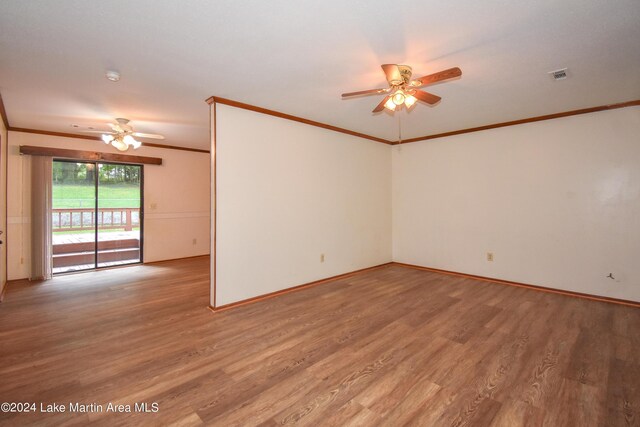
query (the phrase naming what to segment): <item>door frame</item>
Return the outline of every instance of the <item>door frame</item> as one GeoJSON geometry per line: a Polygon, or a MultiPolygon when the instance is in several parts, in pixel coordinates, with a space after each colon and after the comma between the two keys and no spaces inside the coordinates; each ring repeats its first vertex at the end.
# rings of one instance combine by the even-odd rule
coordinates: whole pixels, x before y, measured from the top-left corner
{"type": "MultiPolygon", "coordinates": [[[[5,131],[6,138],[3,138],[3,133],[0,132],[0,197],[2,201],[0,205],[1,212],[0,229],[0,302],[4,301],[3,300],[7,285],[8,279],[8,251],[7,240],[8,218],[8,184],[7,180],[8,176],[8,130],[5,131]]],[[[2,105],[2,101],[0,96],[0,105],[2,105]]]]}

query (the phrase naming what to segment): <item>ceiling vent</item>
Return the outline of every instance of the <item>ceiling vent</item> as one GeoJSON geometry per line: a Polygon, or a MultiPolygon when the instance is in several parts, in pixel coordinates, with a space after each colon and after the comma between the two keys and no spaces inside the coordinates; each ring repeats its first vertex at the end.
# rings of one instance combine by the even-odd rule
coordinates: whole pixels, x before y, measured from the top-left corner
{"type": "Polygon", "coordinates": [[[562,68],[564,69],[561,69],[549,72],[549,73],[553,79],[557,81],[566,79],[568,76],[568,69],[566,68],[562,68]]]}

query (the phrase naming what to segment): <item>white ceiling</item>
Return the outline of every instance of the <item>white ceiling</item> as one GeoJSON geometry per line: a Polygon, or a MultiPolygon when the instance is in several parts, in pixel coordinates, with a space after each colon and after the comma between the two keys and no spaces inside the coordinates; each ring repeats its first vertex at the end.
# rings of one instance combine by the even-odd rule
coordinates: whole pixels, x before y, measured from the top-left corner
{"type": "Polygon", "coordinates": [[[3,0],[0,4],[0,88],[11,126],[71,133],[78,133],[70,124],[106,129],[105,123],[116,117],[130,118],[137,131],[165,134],[166,144],[208,149],[208,105],[203,101],[212,94],[392,140],[397,139],[399,116],[403,139],[556,112],[640,99],[640,0],[533,0],[389,1],[373,0],[273,1],[41,0],[3,0]],[[458,65],[464,73],[461,79],[432,86],[428,90],[444,99],[436,106],[419,105],[410,112],[371,114],[381,96],[341,100],[340,93],[386,86],[381,63],[404,63],[412,66],[417,77],[458,65]],[[555,83],[546,72],[565,67],[570,68],[571,78],[555,83]],[[120,71],[123,79],[116,84],[103,77],[108,68],[120,71]]]}

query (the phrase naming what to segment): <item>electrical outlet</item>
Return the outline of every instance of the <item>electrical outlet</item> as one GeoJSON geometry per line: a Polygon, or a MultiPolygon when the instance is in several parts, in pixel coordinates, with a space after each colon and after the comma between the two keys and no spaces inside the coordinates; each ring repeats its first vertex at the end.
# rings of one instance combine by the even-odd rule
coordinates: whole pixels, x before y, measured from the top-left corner
{"type": "Polygon", "coordinates": [[[320,257],[320,262],[323,263],[324,263],[325,259],[325,255],[323,254],[321,254],[320,257]]]}
{"type": "Polygon", "coordinates": [[[491,252],[487,252],[487,261],[491,262],[494,261],[494,254],[491,252]]]}
{"type": "Polygon", "coordinates": [[[151,203],[150,205],[150,209],[152,210],[156,210],[157,208],[157,203],[151,203]]]}
{"type": "Polygon", "coordinates": [[[22,256],[20,259],[20,264],[24,264],[24,259],[22,256]]]}
{"type": "Polygon", "coordinates": [[[193,238],[192,243],[194,245],[198,244],[197,243],[197,239],[195,238],[193,238]]]}

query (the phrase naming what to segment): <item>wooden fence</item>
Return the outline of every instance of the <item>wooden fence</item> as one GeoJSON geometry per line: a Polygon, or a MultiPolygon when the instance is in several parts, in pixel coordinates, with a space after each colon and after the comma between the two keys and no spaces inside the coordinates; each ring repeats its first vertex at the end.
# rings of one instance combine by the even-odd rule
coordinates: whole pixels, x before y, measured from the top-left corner
{"type": "MultiPolygon", "coordinates": [[[[60,208],[56,209],[52,209],[52,232],[92,230],[96,225],[96,213],[95,209],[85,208],[60,208]]],[[[140,208],[99,208],[97,214],[97,224],[99,230],[113,230],[122,229],[125,231],[132,231],[134,227],[140,227],[140,208]]]]}

